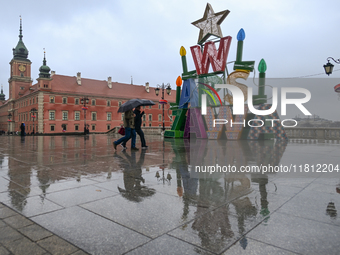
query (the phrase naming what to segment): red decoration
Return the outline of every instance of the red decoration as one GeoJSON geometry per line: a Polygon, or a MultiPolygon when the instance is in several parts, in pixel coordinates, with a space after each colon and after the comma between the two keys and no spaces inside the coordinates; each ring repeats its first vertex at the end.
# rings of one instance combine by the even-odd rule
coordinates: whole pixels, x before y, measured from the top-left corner
{"type": "Polygon", "coordinates": [[[163,104],[167,104],[167,100],[162,99],[158,101],[160,102],[158,103],[163,104]]]}
{"type": "Polygon", "coordinates": [[[82,107],[82,110],[88,110],[88,107],[82,107]]]}
{"type": "Polygon", "coordinates": [[[221,37],[218,53],[214,42],[206,42],[203,52],[203,56],[202,54],[201,47],[197,45],[190,47],[196,69],[198,75],[205,74],[209,72],[209,65],[211,64],[214,72],[221,71],[225,71],[226,62],[228,55],[232,37],[229,36],[222,38],[221,37]]]}
{"type": "Polygon", "coordinates": [[[34,115],[30,116],[33,118],[36,118],[36,116],[34,115]]]}

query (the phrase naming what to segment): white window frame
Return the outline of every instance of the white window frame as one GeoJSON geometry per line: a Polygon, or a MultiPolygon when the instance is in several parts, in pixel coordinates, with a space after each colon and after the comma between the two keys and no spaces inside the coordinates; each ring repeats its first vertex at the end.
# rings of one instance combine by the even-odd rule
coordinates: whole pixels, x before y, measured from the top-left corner
{"type": "Polygon", "coordinates": [[[62,120],[64,121],[68,120],[68,111],[62,111],[62,120]]]}
{"type": "Polygon", "coordinates": [[[49,110],[49,120],[55,120],[55,110],[49,110]],[[53,118],[51,118],[51,114],[53,114],[53,118]]]}
{"type": "Polygon", "coordinates": [[[80,119],[80,111],[75,111],[74,114],[74,120],[79,121],[80,119]],[[78,113],[78,117],[77,119],[77,115],[78,113]]]}
{"type": "Polygon", "coordinates": [[[111,112],[107,112],[107,121],[112,121],[112,113],[111,112]]]}

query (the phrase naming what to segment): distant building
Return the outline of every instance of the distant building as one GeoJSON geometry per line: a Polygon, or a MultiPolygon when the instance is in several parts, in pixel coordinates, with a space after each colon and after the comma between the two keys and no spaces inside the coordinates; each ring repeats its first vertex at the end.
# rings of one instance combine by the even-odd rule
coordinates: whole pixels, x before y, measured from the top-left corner
{"type": "MultiPolygon", "coordinates": [[[[36,132],[46,134],[53,134],[65,132],[84,132],[85,120],[90,132],[104,133],[123,123],[122,120],[122,114],[117,112],[120,105],[132,98],[140,98],[153,100],[156,105],[146,107],[142,125],[148,127],[158,127],[162,126],[162,107],[158,102],[160,98],[155,95],[154,88],[149,87],[148,81],[145,86],[139,85],[135,85],[112,82],[111,76],[106,80],[98,80],[82,78],[80,72],[75,76],[67,76],[57,74],[49,68],[44,54],[43,63],[39,70],[39,76],[37,79],[37,83],[32,85],[31,70],[31,62],[28,58],[28,51],[22,40],[22,25],[20,20],[19,40],[17,45],[13,50],[13,58],[10,62],[9,95],[9,99],[5,100],[2,88],[0,96],[0,131],[11,132],[20,131],[20,125],[23,121],[26,126],[26,133],[36,132]],[[87,98],[88,102],[85,108],[82,102],[82,98],[87,98]]],[[[165,107],[165,127],[169,127],[172,123],[171,111],[169,109],[169,103],[165,107]]],[[[167,95],[165,99],[171,102],[175,102],[176,91],[172,91],[170,96],[167,95]]]]}

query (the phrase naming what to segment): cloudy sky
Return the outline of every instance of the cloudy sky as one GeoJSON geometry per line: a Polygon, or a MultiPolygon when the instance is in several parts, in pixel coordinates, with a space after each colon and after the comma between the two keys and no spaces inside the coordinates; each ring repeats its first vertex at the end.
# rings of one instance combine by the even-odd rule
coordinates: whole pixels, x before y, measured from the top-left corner
{"type": "MultiPolygon", "coordinates": [[[[203,17],[207,1],[199,0],[173,0],[169,1],[157,0],[125,0],[77,1],[73,0],[41,1],[16,0],[14,5],[12,1],[2,1],[0,11],[0,29],[1,33],[0,48],[0,82],[4,87],[4,93],[8,96],[9,63],[13,56],[12,49],[18,42],[20,15],[23,21],[23,40],[29,51],[29,58],[32,62],[32,78],[35,84],[43,58],[43,48],[46,48],[47,65],[58,74],[73,76],[78,72],[82,72],[82,77],[103,80],[110,76],[114,82],[131,83],[141,85],[148,81],[152,87],[162,83],[170,83],[175,89],[175,81],[182,71],[179,49],[183,45],[187,51],[188,69],[193,70],[194,66],[189,48],[197,43],[199,29],[190,23],[203,17]]],[[[267,64],[267,77],[280,78],[308,76],[333,80],[322,91],[320,95],[312,95],[312,98],[319,97],[340,104],[332,88],[340,81],[340,71],[336,71],[328,78],[324,73],[323,67],[327,57],[340,58],[338,25],[340,4],[338,0],[324,2],[317,0],[288,0],[282,1],[273,0],[209,1],[216,13],[228,9],[230,12],[221,25],[223,35],[233,37],[227,61],[235,61],[237,41],[236,36],[241,27],[246,33],[243,51],[243,60],[256,60],[256,66],[263,57],[267,64]]],[[[335,70],[340,69],[340,65],[335,65],[335,70]]],[[[232,65],[228,65],[228,69],[232,71],[232,65]]]]}

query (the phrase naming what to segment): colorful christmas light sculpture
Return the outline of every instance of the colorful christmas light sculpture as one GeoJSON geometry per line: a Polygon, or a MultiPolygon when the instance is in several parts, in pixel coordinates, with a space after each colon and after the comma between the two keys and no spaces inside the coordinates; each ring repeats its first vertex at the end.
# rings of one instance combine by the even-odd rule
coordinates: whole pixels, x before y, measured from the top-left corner
{"type": "MultiPolygon", "coordinates": [[[[176,93],[176,104],[171,103],[171,108],[176,116],[171,130],[165,131],[164,137],[181,138],[189,138],[193,134],[198,138],[218,139],[222,137],[229,139],[266,139],[274,137],[278,139],[287,139],[283,126],[277,121],[273,121],[274,125],[270,126],[266,125],[259,127],[249,124],[248,120],[253,121],[259,121],[263,123],[268,119],[280,119],[276,111],[269,115],[265,116],[256,116],[252,113],[248,113],[248,105],[244,104],[244,114],[236,115],[233,113],[235,106],[233,100],[233,95],[228,93],[223,97],[224,103],[222,101],[219,93],[228,91],[221,85],[225,84],[237,86],[242,92],[246,102],[248,90],[246,85],[235,81],[238,77],[247,80],[249,73],[253,71],[255,61],[242,61],[245,32],[241,27],[237,35],[237,50],[235,63],[233,69],[236,70],[227,76],[227,71],[226,64],[232,38],[229,36],[223,37],[221,32],[220,25],[229,12],[228,10],[217,13],[214,12],[210,4],[207,4],[203,18],[191,23],[200,29],[198,44],[190,48],[195,66],[195,70],[188,71],[186,55],[186,50],[182,45],[180,52],[183,70],[182,77],[179,76],[176,81],[177,88],[176,93]],[[215,42],[206,40],[212,35],[220,38],[218,50],[215,46],[215,42]],[[225,128],[221,125],[216,126],[216,120],[225,120],[229,122],[225,128]],[[214,82],[212,77],[218,77],[218,83],[214,82]],[[206,105],[205,109],[203,112],[202,102],[206,105]],[[209,72],[210,64],[214,72],[209,72]],[[215,85],[220,88],[215,91],[215,85]],[[230,105],[224,105],[227,101],[230,105]],[[180,89],[183,81],[182,90],[180,89]],[[233,123],[236,125],[229,125],[233,123]]],[[[265,94],[265,74],[267,67],[265,62],[262,58],[258,66],[259,73],[259,82],[258,95],[248,98],[255,103],[249,105],[253,108],[255,104],[258,110],[264,110],[269,109],[273,106],[267,104],[267,97],[265,94]]],[[[238,100],[237,105],[243,108],[238,100]]]]}

